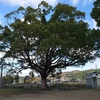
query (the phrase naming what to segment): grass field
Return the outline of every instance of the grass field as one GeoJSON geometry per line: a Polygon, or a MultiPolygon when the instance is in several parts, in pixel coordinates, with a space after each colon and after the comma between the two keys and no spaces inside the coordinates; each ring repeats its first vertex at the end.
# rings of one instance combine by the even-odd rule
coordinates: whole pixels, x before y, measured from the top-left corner
{"type": "Polygon", "coordinates": [[[37,92],[37,90],[31,90],[19,89],[3,89],[1,90],[0,91],[0,96],[7,96],[18,95],[27,94],[31,94],[29,93],[33,94],[37,92]]]}
{"type": "Polygon", "coordinates": [[[100,98],[100,89],[96,89],[88,88],[85,86],[87,85],[81,84],[81,86],[77,84],[65,84],[61,83],[63,84],[56,84],[52,85],[51,90],[46,91],[42,91],[38,88],[40,87],[33,88],[32,90],[30,89],[4,89],[0,90],[0,100],[99,100],[100,98]],[[67,87],[71,86],[70,89],[67,87]],[[60,85],[60,89],[59,87],[60,85]],[[66,90],[65,88],[66,86],[66,90]]]}
{"type": "Polygon", "coordinates": [[[99,100],[100,98],[100,89],[88,89],[72,90],[57,90],[59,89],[49,91],[29,90],[20,90],[22,89],[18,90],[13,89],[11,90],[0,90],[0,100],[99,100]]]}
{"type": "MultiPolygon", "coordinates": [[[[0,97],[8,97],[14,95],[21,95],[25,94],[23,95],[30,94],[35,94],[39,92],[40,92],[40,87],[37,86],[37,87],[30,89],[31,88],[26,89],[24,88],[18,89],[20,88],[14,88],[14,85],[13,88],[11,86],[10,89],[1,89],[0,92],[0,97]]],[[[72,89],[71,90],[75,90],[84,89],[84,90],[89,88],[84,88],[86,87],[83,88],[84,85],[85,86],[84,84],[83,86],[81,84],[81,87],[77,87],[79,86],[75,84],[71,85],[70,83],[70,85],[68,84],[60,83],[58,84],[59,83],[55,84],[49,87],[53,90],[55,90],[55,89],[60,91],[61,90],[69,90],[72,89]],[[70,87],[70,89],[69,88],[69,86],[71,86],[73,87],[70,87]]],[[[15,85],[15,87],[16,87],[16,86],[15,85]]]]}

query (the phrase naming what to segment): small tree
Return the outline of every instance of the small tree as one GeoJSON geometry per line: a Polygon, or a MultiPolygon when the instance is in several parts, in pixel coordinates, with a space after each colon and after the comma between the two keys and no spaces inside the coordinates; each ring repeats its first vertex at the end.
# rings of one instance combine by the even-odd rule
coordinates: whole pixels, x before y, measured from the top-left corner
{"type": "Polygon", "coordinates": [[[5,84],[9,84],[9,85],[13,83],[14,81],[14,80],[13,76],[9,74],[10,75],[3,76],[3,86],[5,84]]]}
{"type": "Polygon", "coordinates": [[[32,71],[29,72],[30,79],[31,83],[34,79],[34,72],[32,71]]]}
{"type": "Polygon", "coordinates": [[[19,75],[18,74],[14,76],[15,83],[19,83],[19,75]]]}
{"type": "Polygon", "coordinates": [[[30,71],[29,74],[30,77],[34,77],[34,72],[32,71],[30,71]]]}
{"type": "Polygon", "coordinates": [[[31,81],[29,76],[27,76],[29,75],[25,76],[24,81],[24,83],[30,83],[31,81]]]}
{"type": "Polygon", "coordinates": [[[8,79],[8,83],[11,84],[14,82],[14,79],[12,75],[8,75],[6,76],[8,79]]]}

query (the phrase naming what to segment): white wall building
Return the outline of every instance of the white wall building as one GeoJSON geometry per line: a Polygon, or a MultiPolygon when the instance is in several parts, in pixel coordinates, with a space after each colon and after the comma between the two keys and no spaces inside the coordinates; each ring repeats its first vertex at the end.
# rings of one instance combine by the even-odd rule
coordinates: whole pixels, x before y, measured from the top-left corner
{"type": "Polygon", "coordinates": [[[91,87],[94,88],[100,88],[100,74],[97,72],[92,72],[94,73],[87,74],[86,77],[86,85],[91,87]]]}

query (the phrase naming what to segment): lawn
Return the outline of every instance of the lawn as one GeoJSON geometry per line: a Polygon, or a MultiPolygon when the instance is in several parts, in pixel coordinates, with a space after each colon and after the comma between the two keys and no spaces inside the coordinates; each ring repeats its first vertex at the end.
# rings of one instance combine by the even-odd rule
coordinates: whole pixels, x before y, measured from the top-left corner
{"type": "Polygon", "coordinates": [[[0,90],[0,100],[99,100],[100,98],[100,89],[96,89],[88,88],[84,85],[80,85],[82,86],[80,87],[76,84],[55,84],[50,88],[53,90],[43,91],[39,90],[39,88],[31,89],[33,90],[29,89],[4,89],[0,90]],[[73,86],[69,88],[71,89],[68,89],[68,86],[73,86]],[[67,87],[66,89],[64,88],[67,87]],[[59,87],[60,85],[60,89],[59,87]]]}
{"type": "Polygon", "coordinates": [[[18,95],[25,94],[29,94],[32,93],[30,94],[35,93],[38,91],[36,90],[31,90],[19,89],[3,89],[1,90],[0,91],[0,96],[7,96],[18,95]]]}
{"type": "Polygon", "coordinates": [[[0,100],[99,100],[100,98],[100,89],[89,89],[73,90],[60,90],[56,89],[56,90],[47,91],[43,91],[29,90],[0,90],[0,100]]]}

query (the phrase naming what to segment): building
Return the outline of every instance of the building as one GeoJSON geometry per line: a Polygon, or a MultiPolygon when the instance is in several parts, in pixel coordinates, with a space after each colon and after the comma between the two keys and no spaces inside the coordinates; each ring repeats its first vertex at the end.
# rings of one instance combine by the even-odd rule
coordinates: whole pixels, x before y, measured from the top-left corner
{"type": "Polygon", "coordinates": [[[86,85],[93,88],[99,88],[100,86],[100,73],[96,72],[92,72],[92,73],[86,75],[86,85]]]}

